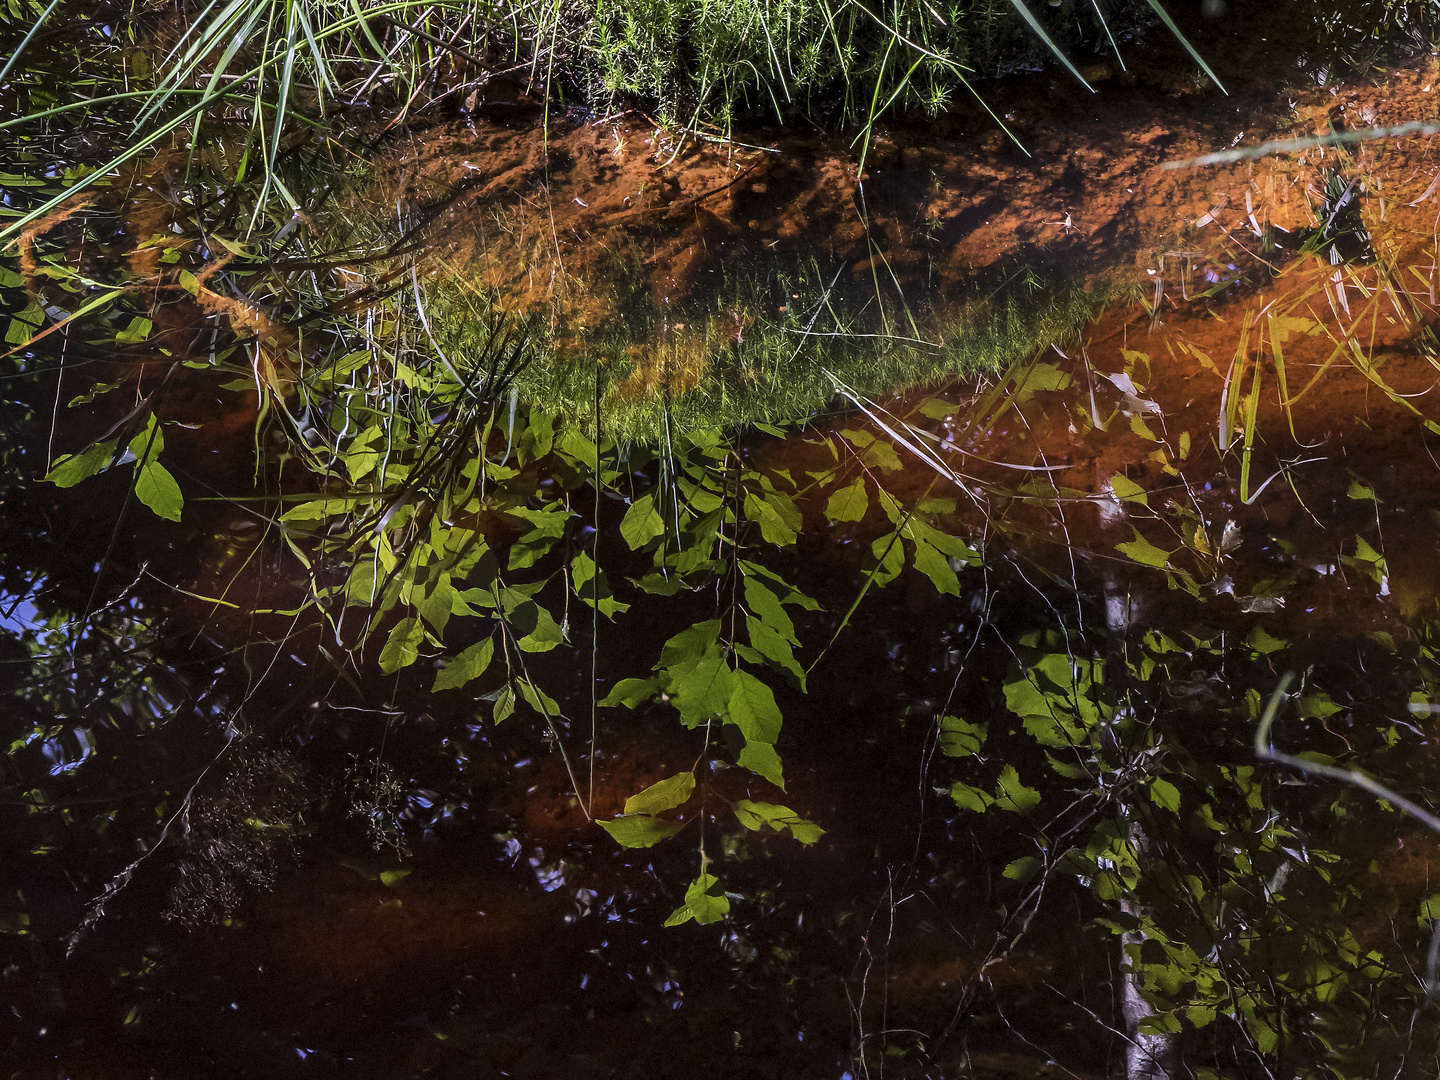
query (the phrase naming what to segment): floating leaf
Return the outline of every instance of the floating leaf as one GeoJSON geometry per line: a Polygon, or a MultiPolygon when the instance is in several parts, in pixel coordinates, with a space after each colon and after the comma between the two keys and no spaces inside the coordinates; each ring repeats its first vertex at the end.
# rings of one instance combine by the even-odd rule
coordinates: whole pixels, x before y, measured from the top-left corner
{"type": "Polygon", "coordinates": [[[1134,541],[1117,545],[1117,550],[1136,562],[1148,566],[1163,568],[1167,566],[1171,553],[1157,547],[1145,538],[1138,530],[1134,530],[1136,538],[1134,541]]]}
{"type": "Polygon", "coordinates": [[[1149,506],[1145,489],[1119,472],[1111,476],[1110,485],[1115,496],[1122,501],[1149,506]]]}
{"type": "Polygon", "coordinates": [[[651,785],[627,799],[624,808],[624,815],[646,814],[652,815],[681,805],[689,799],[695,788],[696,782],[693,771],[686,771],[667,778],[651,785]]]}

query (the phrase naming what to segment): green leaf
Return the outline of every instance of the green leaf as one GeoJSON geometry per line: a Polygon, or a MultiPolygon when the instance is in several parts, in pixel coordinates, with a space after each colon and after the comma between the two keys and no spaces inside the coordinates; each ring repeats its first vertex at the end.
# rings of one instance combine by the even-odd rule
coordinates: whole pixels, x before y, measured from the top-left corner
{"type": "Polygon", "coordinates": [[[1247,645],[1258,653],[1266,655],[1279,651],[1288,647],[1288,643],[1282,639],[1275,638],[1266,631],[1263,626],[1257,624],[1245,640],[1247,645]]]}
{"type": "Polygon", "coordinates": [[[746,604],[753,614],[792,644],[799,644],[795,633],[793,623],[776,593],[752,575],[746,575],[744,582],[746,604]]]}
{"type": "Polygon", "coordinates": [[[764,778],[781,790],[785,790],[781,760],[773,745],[767,743],[751,741],[747,743],[738,756],[737,764],[764,778]]]}
{"type": "Polygon", "coordinates": [[[728,704],[728,717],[740,730],[747,740],[773,744],[778,740],[782,724],[782,716],[770,688],[753,675],[743,670],[733,672],[732,687],[728,704]]]}
{"type": "Polygon", "coordinates": [[[1008,879],[1014,880],[1023,884],[1034,878],[1043,868],[1043,863],[1041,859],[1031,856],[1027,856],[1010,862],[1002,872],[1002,876],[1008,879]]]}
{"type": "Polygon", "coordinates": [[[159,517],[173,521],[180,521],[184,500],[179,487],[171,473],[157,461],[152,460],[141,467],[136,480],[135,491],[136,497],[159,517]]]}
{"type": "Polygon", "coordinates": [[[777,667],[793,675],[803,688],[805,680],[805,673],[794,657],[791,643],[774,630],[771,626],[752,616],[747,616],[746,621],[751,645],[763,656],[777,667]]]}
{"type": "Polygon", "coordinates": [[[126,329],[116,334],[115,341],[120,344],[136,344],[145,340],[150,334],[153,327],[152,321],[147,318],[137,316],[132,317],[126,329]]]}
{"type": "Polygon", "coordinates": [[[983,813],[993,805],[996,800],[987,791],[958,781],[951,787],[950,796],[960,809],[983,813]]]}
{"type": "Polygon", "coordinates": [[[1116,473],[1111,477],[1110,484],[1112,490],[1117,499],[1125,502],[1148,505],[1146,490],[1122,474],[1116,473]]]}
{"type": "Polygon", "coordinates": [[[1175,785],[1164,779],[1158,777],[1151,780],[1149,787],[1149,794],[1152,801],[1161,808],[1179,814],[1181,802],[1181,796],[1175,785]]]}
{"type": "Polygon", "coordinates": [[[1162,569],[1167,566],[1170,553],[1152,544],[1132,526],[1137,540],[1131,542],[1118,544],[1116,549],[1137,563],[1162,569]]]}
{"type": "Polygon", "coordinates": [[[1002,809],[1022,814],[1027,813],[1040,803],[1040,795],[1038,791],[1023,784],[1014,766],[1006,765],[1003,770],[996,789],[995,804],[1002,809]]]}
{"type": "Polygon", "coordinates": [[[1418,921],[1422,927],[1426,927],[1440,919],[1440,893],[1436,893],[1425,899],[1420,906],[1418,921]]]}
{"type": "Polygon", "coordinates": [[[718,882],[717,877],[703,872],[687,889],[685,903],[667,918],[664,925],[668,927],[680,925],[692,919],[703,925],[719,921],[729,912],[730,900],[724,895],[711,895],[710,891],[718,882]]]}
{"type": "Polygon", "coordinates": [[[648,493],[631,504],[622,520],[620,528],[622,537],[632,550],[638,550],[663,533],[665,527],[664,522],[655,507],[654,493],[648,493]]]}
{"type": "Polygon", "coordinates": [[[695,789],[696,781],[693,771],[686,771],[667,778],[651,785],[627,799],[624,808],[624,815],[646,814],[651,815],[680,806],[688,800],[695,789]]]}
{"type": "Polygon", "coordinates": [[[912,564],[915,568],[929,578],[939,594],[959,596],[958,578],[948,559],[936,548],[923,541],[916,541],[912,564]]]}
{"type": "Polygon", "coordinates": [[[752,831],[757,831],[767,824],[778,833],[788,829],[797,840],[806,845],[815,843],[826,831],[814,823],[800,817],[792,810],[786,806],[741,799],[735,805],[736,815],[741,825],[752,831]]]}
{"type": "Polygon", "coordinates": [[[802,517],[793,500],[777,492],[759,493],[753,491],[746,493],[745,510],[748,517],[759,524],[762,537],[765,541],[780,547],[788,547],[794,543],[802,524],[802,517]]]}
{"type": "Polygon", "coordinates": [[[418,618],[411,616],[400,620],[392,628],[379,658],[379,665],[382,672],[390,674],[413,663],[418,655],[418,648],[424,637],[423,626],[418,618]]]}
{"type": "Polygon", "coordinates": [[[863,519],[869,507],[869,501],[864,477],[860,477],[849,485],[834,492],[827,501],[825,515],[831,522],[855,522],[863,519]]]}
{"type": "Polygon", "coordinates": [[[393,888],[402,880],[413,872],[410,868],[401,868],[381,871],[379,875],[379,879],[383,885],[389,888],[393,888]]]}
{"type": "Polygon", "coordinates": [[[432,687],[432,693],[444,690],[461,688],[485,672],[492,660],[494,651],[493,638],[486,638],[462,651],[442,669],[437,674],[432,687]]]}
{"type": "Polygon", "coordinates": [[[492,714],[494,723],[498,725],[514,714],[516,701],[514,687],[507,682],[495,695],[492,714]]]}
{"type": "Polygon", "coordinates": [[[75,455],[64,455],[57,459],[44,479],[62,488],[68,488],[108,468],[114,458],[118,438],[95,443],[75,455]]]}
{"type": "Polygon", "coordinates": [[[979,752],[987,737],[987,729],[985,725],[970,722],[951,715],[941,716],[940,725],[939,748],[944,755],[950,757],[965,757],[979,752]]]}
{"type": "Polygon", "coordinates": [[[733,677],[722,649],[717,643],[699,660],[670,684],[671,703],[677,708],[686,727],[692,729],[709,719],[721,716],[727,709],[733,690],[733,677]]]}
{"type": "Polygon", "coordinates": [[[564,642],[563,631],[553,618],[547,609],[531,604],[534,610],[535,626],[530,632],[517,639],[516,643],[519,649],[528,652],[545,652],[553,649],[564,642]]]}
{"type": "Polygon", "coordinates": [[[649,847],[678,833],[684,826],[683,822],[642,815],[621,816],[607,822],[598,822],[622,847],[639,848],[649,847]]]}
{"type": "Polygon", "coordinates": [[[619,681],[612,689],[598,704],[602,707],[610,707],[621,705],[632,709],[653,697],[659,689],[658,681],[654,679],[644,679],[628,678],[619,681]]]}

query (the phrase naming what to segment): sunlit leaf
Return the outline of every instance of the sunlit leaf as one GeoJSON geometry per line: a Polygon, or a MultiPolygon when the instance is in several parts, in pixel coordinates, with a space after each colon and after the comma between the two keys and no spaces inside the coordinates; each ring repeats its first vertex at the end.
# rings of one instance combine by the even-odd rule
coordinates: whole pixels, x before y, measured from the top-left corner
{"type": "Polygon", "coordinates": [[[43,479],[62,488],[71,487],[109,467],[114,457],[118,439],[94,443],[76,455],[65,455],[58,458],[43,479]]]}
{"type": "Polygon", "coordinates": [[[1006,765],[996,787],[995,805],[1002,809],[1022,814],[1027,813],[1040,803],[1040,793],[1035,789],[1029,787],[1022,782],[1014,766],[1006,765]]]}
{"type": "Polygon", "coordinates": [[[781,760],[773,745],[755,741],[749,741],[737,756],[737,764],[762,777],[781,789],[785,790],[781,760]]]}
{"type": "Polygon", "coordinates": [[[657,679],[644,679],[628,678],[619,681],[598,704],[602,707],[621,705],[632,709],[638,705],[651,699],[659,689],[657,679]]]}
{"type": "Polygon", "coordinates": [[[468,647],[460,653],[438,672],[432,687],[432,692],[460,688],[481,675],[489,666],[493,658],[494,648],[493,638],[487,638],[468,647]]]}
{"type": "Polygon", "coordinates": [[[1153,567],[1163,568],[1167,566],[1170,553],[1157,547],[1140,534],[1138,530],[1134,530],[1136,538],[1134,541],[1116,545],[1118,551],[1140,564],[1153,567]]]}
{"type": "Polygon", "coordinates": [[[632,550],[639,550],[664,532],[664,522],[655,507],[654,493],[647,493],[631,505],[622,519],[620,530],[622,537],[632,550]]]}
{"type": "Polygon", "coordinates": [[[391,630],[379,658],[379,665],[382,672],[390,674],[413,663],[418,655],[418,648],[424,637],[424,629],[419,619],[412,616],[399,620],[391,630]]]}
{"type": "Polygon", "coordinates": [[[951,715],[944,715],[940,720],[939,748],[945,756],[954,757],[970,756],[978,752],[986,740],[987,730],[985,725],[970,722],[951,715]]]}
{"type": "Polygon", "coordinates": [[[696,786],[696,779],[693,771],[685,771],[652,784],[626,800],[624,808],[624,815],[648,814],[652,815],[680,806],[689,799],[696,786]]]}
{"type": "Polygon", "coordinates": [[[794,543],[802,523],[801,515],[793,500],[777,492],[759,493],[753,491],[746,493],[745,510],[748,517],[758,523],[762,537],[766,541],[781,547],[788,547],[794,543]]]}
{"type": "Polygon", "coordinates": [[[1043,868],[1042,860],[1033,856],[1028,856],[1009,862],[1002,872],[1002,876],[1008,879],[1014,880],[1023,884],[1034,878],[1043,868]]]}
{"type": "Polygon", "coordinates": [[[685,903],[666,919],[664,925],[670,927],[680,925],[693,918],[699,924],[711,924],[725,917],[730,907],[730,901],[724,894],[713,895],[709,892],[718,882],[717,877],[703,872],[687,889],[685,903]]]}
{"type": "Polygon", "coordinates": [[[1178,814],[1181,804],[1181,798],[1179,790],[1171,782],[1158,777],[1151,780],[1148,787],[1150,798],[1158,807],[1178,814]]]}
{"type": "Polygon", "coordinates": [[[598,822],[622,847],[639,848],[649,847],[678,833],[684,826],[683,822],[641,814],[617,817],[610,821],[598,822]]]}
{"type": "Polygon", "coordinates": [[[778,832],[788,829],[797,840],[806,845],[816,842],[826,831],[816,824],[800,817],[790,808],[780,805],[741,799],[735,805],[736,816],[742,826],[753,831],[759,830],[766,825],[778,832]]]}
{"type": "Polygon", "coordinates": [[[834,492],[828,499],[825,512],[827,518],[833,522],[851,522],[863,520],[869,506],[869,499],[864,478],[860,477],[850,484],[834,492]]]}
{"type": "Polygon", "coordinates": [[[728,717],[740,730],[747,740],[773,744],[778,739],[782,724],[782,716],[770,688],[749,672],[737,670],[733,674],[728,706],[728,717]]]}
{"type": "Polygon", "coordinates": [[[956,782],[951,789],[949,794],[959,808],[979,813],[985,812],[996,800],[985,790],[960,782],[956,782]]]}

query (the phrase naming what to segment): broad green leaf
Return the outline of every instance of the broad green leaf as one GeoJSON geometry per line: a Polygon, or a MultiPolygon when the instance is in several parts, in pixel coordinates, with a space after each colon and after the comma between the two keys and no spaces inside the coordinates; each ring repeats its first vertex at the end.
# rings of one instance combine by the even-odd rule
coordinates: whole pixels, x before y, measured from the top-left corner
{"type": "Polygon", "coordinates": [[[126,329],[116,334],[115,341],[120,344],[135,344],[145,340],[150,334],[153,327],[152,321],[147,318],[137,316],[132,317],[126,329]]]}
{"type": "Polygon", "coordinates": [[[940,724],[939,747],[945,756],[954,757],[970,756],[978,752],[985,742],[987,735],[986,725],[973,723],[951,715],[941,716],[940,724]]]}
{"type": "Polygon", "coordinates": [[[721,625],[719,619],[694,624],[667,640],[663,647],[657,669],[664,668],[673,680],[698,663],[718,641],[721,625]]]}
{"type": "Polygon", "coordinates": [[[768,824],[776,833],[789,829],[794,837],[805,845],[814,844],[826,831],[814,823],[800,817],[792,810],[786,806],[741,799],[735,805],[736,815],[741,825],[750,830],[755,831],[768,824]]]}
{"type": "Polygon", "coordinates": [[[69,488],[109,467],[114,458],[117,439],[94,443],[76,455],[64,455],[57,459],[44,479],[62,488],[69,488]]]}
{"type": "Polygon", "coordinates": [[[622,537],[632,550],[638,550],[663,533],[665,527],[664,522],[655,507],[654,493],[647,493],[631,505],[622,519],[620,530],[622,537]]]}
{"type": "Polygon", "coordinates": [[[622,847],[639,848],[649,847],[678,833],[684,826],[683,822],[641,814],[617,817],[610,821],[598,822],[622,847]]]}
{"type": "Polygon", "coordinates": [[[1288,647],[1288,643],[1269,634],[1262,625],[1257,624],[1245,640],[1248,646],[1264,656],[1279,651],[1288,647]]]}
{"type": "Polygon", "coordinates": [[[938,592],[945,595],[959,596],[958,578],[949,561],[939,550],[925,542],[916,542],[913,561],[915,568],[929,578],[938,592]]]}
{"type": "Polygon", "coordinates": [[[174,521],[180,521],[183,508],[183,496],[177,483],[170,472],[157,461],[152,460],[139,469],[135,484],[135,496],[159,517],[174,521]]]}
{"type": "Polygon", "coordinates": [[[1014,766],[1006,765],[996,787],[995,805],[1002,809],[1022,814],[1027,813],[1040,803],[1040,795],[1038,791],[1025,785],[1020,779],[1017,771],[1014,766]]]}
{"type": "Polygon", "coordinates": [[[733,676],[725,656],[719,645],[715,643],[703,658],[670,684],[671,703],[677,708],[686,727],[692,729],[707,720],[720,716],[725,712],[733,694],[733,676]]]}
{"type": "Polygon", "coordinates": [[[746,494],[745,511],[747,516],[759,524],[762,537],[765,541],[780,547],[788,547],[794,543],[802,524],[801,514],[792,499],[777,492],[760,492],[751,491],[746,494]]]}
{"type": "Polygon", "coordinates": [[[1134,541],[1116,545],[1118,551],[1140,564],[1159,568],[1167,567],[1170,553],[1154,545],[1132,527],[1136,537],[1134,541]]]}
{"type": "Polygon", "coordinates": [[[646,814],[653,815],[681,805],[689,799],[696,786],[694,771],[686,771],[659,781],[627,799],[624,808],[624,815],[646,814]]]}
{"type": "Polygon", "coordinates": [[[798,644],[798,640],[795,634],[793,623],[776,593],[752,575],[746,575],[744,582],[745,602],[751,612],[793,645],[798,644]]]}
{"type": "Polygon", "coordinates": [[[717,922],[729,912],[730,901],[724,894],[713,895],[709,892],[718,882],[717,877],[703,872],[687,889],[685,903],[667,918],[664,925],[668,927],[680,925],[692,919],[701,925],[717,922]]]}
{"type": "Polygon", "coordinates": [[[638,705],[651,699],[658,692],[659,686],[656,679],[644,679],[628,678],[619,681],[598,704],[602,707],[610,707],[621,705],[633,709],[638,705]]]}
{"type": "Polygon", "coordinates": [[[746,621],[750,643],[764,658],[795,677],[803,689],[805,681],[805,673],[793,656],[791,643],[774,630],[770,625],[752,616],[747,616],[746,621]]]}
{"type": "Polygon", "coordinates": [[[494,650],[493,638],[486,638],[462,651],[442,669],[437,673],[431,692],[460,688],[484,673],[492,661],[494,650]]]}
{"type": "Polygon", "coordinates": [[[1116,473],[1111,477],[1110,484],[1113,492],[1117,499],[1126,502],[1135,503],[1148,506],[1148,499],[1144,488],[1120,473],[1116,473]]]}
{"type": "Polygon", "coordinates": [[[418,655],[418,648],[424,637],[423,627],[419,619],[412,616],[400,620],[392,628],[379,658],[379,665],[382,672],[390,674],[413,663],[418,655]]]}
{"type": "Polygon", "coordinates": [[[1149,787],[1149,794],[1152,801],[1161,808],[1178,814],[1181,803],[1181,797],[1177,788],[1167,780],[1158,777],[1151,780],[1149,787]]]}
{"type": "Polygon", "coordinates": [[[750,741],[746,744],[737,758],[737,763],[767,780],[783,791],[785,787],[783,777],[781,760],[773,745],[767,743],[750,741]]]}
{"type": "Polygon", "coordinates": [[[951,789],[949,794],[959,808],[983,814],[996,801],[987,791],[961,782],[956,782],[951,789]]]}
{"type": "Polygon", "coordinates": [[[560,715],[560,710],[557,702],[537,687],[528,679],[522,679],[516,681],[522,698],[535,711],[548,718],[560,715]]]}
{"type": "Polygon", "coordinates": [[[442,574],[425,597],[416,603],[417,611],[433,629],[437,637],[441,636],[454,610],[456,598],[456,591],[451,584],[447,575],[442,574]]]}
{"type": "Polygon", "coordinates": [[[1001,873],[1004,877],[1024,884],[1034,878],[1043,868],[1043,863],[1041,859],[1031,856],[1027,856],[1010,862],[1001,873]]]}
{"type": "Polygon", "coordinates": [[[778,739],[782,724],[782,716],[770,688],[749,672],[738,670],[733,673],[727,716],[740,730],[747,740],[773,744],[778,739]]]}
{"type": "Polygon", "coordinates": [[[522,637],[517,638],[516,644],[523,652],[545,652],[553,649],[564,642],[563,631],[550,614],[548,610],[538,605],[529,605],[534,607],[535,626],[522,637]]]}
{"type": "Polygon", "coordinates": [[[514,714],[515,708],[515,694],[513,686],[507,682],[495,695],[493,707],[493,722],[498,725],[514,714]]]}
{"type": "Polygon", "coordinates": [[[834,492],[827,501],[825,515],[831,522],[855,522],[863,519],[869,507],[869,501],[864,477],[860,477],[849,485],[834,492]]]}
{"type": "Polygon", "coordinates": [[[1427,928],[1433,923],[1440,919],[1440,892],[1426,898],[1421,904],[1418,916],[1418,920],[1421,926],[1427,928]]]}
{"type": "Polygon", "coordinates": [[[400,868],[382,871],[379,873],[379,879],[383,885],[389,888],[394,888],[398,883],[411,874],[412,868],[400,868]]]}

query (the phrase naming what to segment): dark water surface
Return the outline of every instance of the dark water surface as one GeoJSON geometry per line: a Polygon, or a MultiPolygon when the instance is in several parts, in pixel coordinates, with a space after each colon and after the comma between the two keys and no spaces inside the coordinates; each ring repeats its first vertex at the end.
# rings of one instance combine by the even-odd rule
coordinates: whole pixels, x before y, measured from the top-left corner
{"type": "MultiPolygon", "coordinates": [[[[472,348],[459,382],[404,364],[437,343],[430,327],[377,293],[365,343],[306,352],[321,323],[294,298],[309,267],[226,292],[184,200],[162,197],[163,160],[109,224],[54,223],[28,256],[92,271],[121,262],[158,297],[139,332],[117,315],[102,338],[57,333],[8,363],[0,540],[4,769],[0,777],[0,1030],[7,1077],[999,1077],[1124,1075],[1135,1042],[1194,1078],[1436,1076],[1440,1030],[1426,992],[1436,842],[1395,800],[1435,806],[1434,716],[1440,708],[1440,503],[1435,136],[1384,139],[1161,177],[1167,128],[1107,177],[1104,153],[1059,164],[1069,191],[1111,182],[1035,241],[1043,184],[1004,230],[944,201],[950,247],[927,263],[900,233],[865,242],[898,255],[892,285],[903,300],[937,265],[956,278],[1034,251],[1119,295],[1082,328],[1004,370],[879,397],[836,385],[830,408],[800,423],[721,434],[668,429],[653,446],[613,438],[545,400],[522,401],[503,376],[518,341],[472,348]],[[1261,759],[1254,740],[1269,706],[1275,747],[1312,765],[1365,772],[1390,794],[1261,759]],[[674,835],[650,847],[623,846],[597,823],[617,819],[674,835]],[[656,782],[691,775],[695,788],[648,807],[626,802],[656,782]],[[93,476],[70,485],[61,458],[99,441],[93,476]],[[151,233],[181,237],[179,262],[133,245],[151,233]]],[[[1307,72],[1292,134],[1433,118],[1438,72],[1425,57],[1336,84],[1307,72]]],[[[5,282],[8,310],[60,299],[22,257],[5,282]]],[[[764,188],[669,238],[728,235],[732,212],[784,227],[754,209],[764,188]]],[[[808,224],[785,239],[852,270],[859,250],[825,248],[808,224]]],[[[822,279],[792,301],[836,333],[822,279]]],[[[657,355],[684,329],[649,311],[657,355]]],[[[1201,146],[1220,120],[1204,113],[1180,141],[1201,146]]],[[[909,131],[876,158],[905,168],[909,131]]]]}

